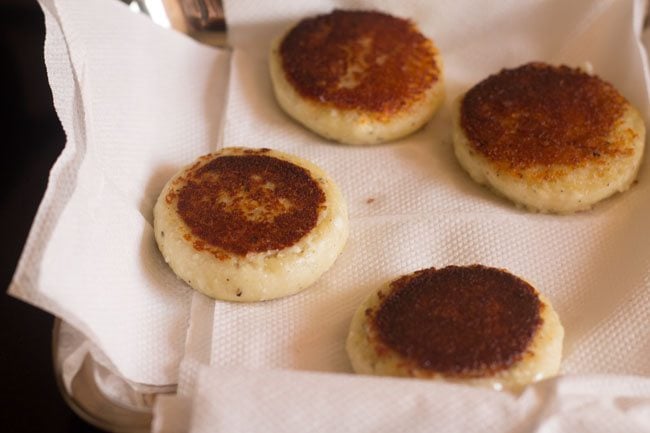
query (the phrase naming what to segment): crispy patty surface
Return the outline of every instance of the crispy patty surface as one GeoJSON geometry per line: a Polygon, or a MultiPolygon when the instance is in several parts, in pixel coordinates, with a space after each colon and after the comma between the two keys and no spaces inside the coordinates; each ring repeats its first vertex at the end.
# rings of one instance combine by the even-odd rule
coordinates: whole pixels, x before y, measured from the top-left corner
{"type": "Polygon", "coordinates": [[[610,156],[631,154],[633,150],[629,143],[610,140],[610,136],[628,103],[611,84],[577,69],[564,66],[555,67],[541,63],[530,63],[517,68],[503,71],[484,80],[469,90],[463,99],[461,107],[461,126],[472,146],[490,161],[515,171],[537,165],[559,164],[569,167],[578,167],[586,162],[606,160],[610,156]]]}
{"type": "Polygon", "coordinates": [[[556,373],[560,363],[563,330],[556,313],[546,298],[527,282],[505,270],[478,265],[423,269],[396,279],[369,296],[354,316],[346,345],[354,370],[358,373],[438,379],[471,384],[514,389],[556,373]]]}
{"type": "Polygon", "coordinates": [[[483,376],[509,367],[521,359],[541,324],[541,310],[543,306],[533,288],[524,281],[503,270],[478,266],[461,267],[452,266],[438,270],[431,268],[401,278],[389,284],[389,291],[378,308],[368,310],[371,332],[378,351],[386,347],[396,351],[403,357],[405,362],[421,368],[451,375],[483,376]]]}
{"type": "Polygon", "coordinates": [[[269,64],[274,93],[281,108],[298,122],[325,138],[352,145],[365,145],[381,143],[401,138],[419,129],[431,119],[444,99],[444,85],[441,56],[431,40],[422,35],[413,22],[377,11],[335,10],[331,13],[303,19],[272,43],[269,64]]]}
{"type": "Polygon", "coordinates": [[[171,178],[161,193],[154,209],[154,233],[163,257],[178,276],[198,291],[217,299],[241,302],[267,300],[289,295],[304,289],[316,281],[334,262],[342,250],[348,235],[347,207],[338,187],[321,169],[309,161],[271,149],[225,148],[218,152],[203,156],[171,178]]]}
{"type": "Polygon", "coordinates": [[[249,151],[240,155],[225,155],[189,170],[174,183],[180,187],[168,194],[168,199],[173,201],[176,196],[178,213],[186,224],[192,236],[196,238],[194,242],[195,248],[227,252],[244,256],[250,252],[260,252],[283,249],[294,244],[317,225],[320,208],[325,203],[325,195],[319,184],[306,169],[290,162],[270,156],[266,149],[249,151]]]}
{"type": "Polygon", "coordinates": [[[411,21],[374,11],[352,11],[336,10],[331,13],[302,20],[286,34],[279,48],[282,64],[286,78],[303,97],[338,108],[361,110],[379,118],[384,118],[403,109],[422,97],[424,93],[439,79],[441,71],[436,61],[436,49],[431,41],[422,35],[411,21]]]}
{"type": "Polygon", "coordinates": [[[618,192],[626,191],[634,183],[640,166],[645,145],[645,126],[641,115],[613,86],[596,76],[568,66],[554,66],[542,63],[531,63],[512,69],[506,69],[481,81],[460,98],[454,109],[454,151],[459,162],[475,181],[485,185],[521,206],[533,211],[566,214],[590,209],[594,204],[618,192]]]}

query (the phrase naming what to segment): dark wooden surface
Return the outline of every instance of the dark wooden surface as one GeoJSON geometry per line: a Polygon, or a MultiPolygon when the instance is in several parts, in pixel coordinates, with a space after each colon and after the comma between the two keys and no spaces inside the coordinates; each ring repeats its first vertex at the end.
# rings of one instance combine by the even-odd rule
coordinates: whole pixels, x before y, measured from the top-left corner
{"type": "MultiPolygon", "coordinates": [[[[2,178],[0,193],[0,225],[2,232],[0,254],[0,286],[7,290],[39,203],[46,188],[49,169],[63,148],[65,136],[54,111],[43,59],[44,23],[42,12],[34,0],[0,0],[0,122],[1,142],[0,171],[2,178]]],[[[51,359],[51,340],[52,316],[3,293],[0,296],[0,400],[0,432],[100,432],[76,416],[62,399],[56,386],[51,359]]]]}

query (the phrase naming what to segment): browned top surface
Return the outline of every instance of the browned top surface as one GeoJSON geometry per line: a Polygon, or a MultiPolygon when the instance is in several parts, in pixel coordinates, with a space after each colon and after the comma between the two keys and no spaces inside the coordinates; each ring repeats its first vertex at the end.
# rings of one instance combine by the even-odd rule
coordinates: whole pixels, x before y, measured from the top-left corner
{"type": "Polygon", "coordinates": [[[542,321],[540,312],[543,305],[532,287],[522,280],[502,270],[475,265],[467,267],[450,266],[439,270],[431,268],[401,278],[390,284],[390,293],[384,298],[377,312],[368,311],[378,335],[379,345],[385,345],[405,357],[407,363],[422,369],[454,376],[480,376],[492,373],[510,366],[522,357],[542,321]]]}
{"type": "Polygon", "coordinates": [[[587,161],[602,161],[607,156],[632,152],[623,142],[613,142],[608,136],[623,113],[627,102],[614,87],[599,78],[565,66],[554,67],[540,63],[532,63],[513,69],[505,69],[474,86],[463,99],[461,110],[461,125],[472,146],[489,159],[510,168],[525,168],[537,165],[559,164],[569,166],[577,166],[587,161]]]}
{"type": "Polygon", "coordinates": [[[438,79],[440,69],[434,58],[436,50],[431,41],[424,37],[410,21],[394,17],[380,12],[335,10],[331,13],[303,20],[287,34],[280,46],[280,53],[286,78],[303,97],[344,109],[358,109],[381,115],[388,115],[406,107],[421,97],[438,79]]]}
{"type": "Polygon", "coordinates": [[[308,171],[292,163],[260,153],[250,152],[249,154],[219,156],[206,164],[191,170],[183,180],[185,184],[178,193],[177,209],[180,216],[198,240],[193,243],[197,250],[217,248],[214,253],[219,257],[218,248],[241,256],[249,252],[260,252],[283,249],[294,244],[315,227],[319,213],[325,201],[324,192],[308,171]]]}

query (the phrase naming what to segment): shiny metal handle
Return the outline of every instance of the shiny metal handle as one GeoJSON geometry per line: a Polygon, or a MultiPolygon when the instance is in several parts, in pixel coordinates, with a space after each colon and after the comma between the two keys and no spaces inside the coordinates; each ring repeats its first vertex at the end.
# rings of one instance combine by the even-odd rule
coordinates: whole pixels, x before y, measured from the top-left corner
{"type": "Polygon", "coordinates": [[[179,0],[181,8],[188,23],[191,28],[197,31],[225,31],[225,23],[223,9],[220,0],[179,0]]]}

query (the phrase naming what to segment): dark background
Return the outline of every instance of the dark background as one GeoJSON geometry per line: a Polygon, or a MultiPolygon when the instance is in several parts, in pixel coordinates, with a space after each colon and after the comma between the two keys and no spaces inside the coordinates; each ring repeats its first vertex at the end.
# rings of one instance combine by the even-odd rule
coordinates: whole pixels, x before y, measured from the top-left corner
{"type": "MultiPolygon", "coordinates": [[[[35,0],[0,0],[0,175],[2,179],[0,191],[0,224],[3,243],[0,249],[0,286],[6,291],[10,282],[35,214],[46,187],[50,168],[64,147],[65,136],[54,110],[43,58],[44,20],[41,10],[35,0]]],[[[55,383],[51,356],[52,316],[3,293],[0,297],[0,432],[100,432],[83,421],[64,402],[55,383]]]]}

